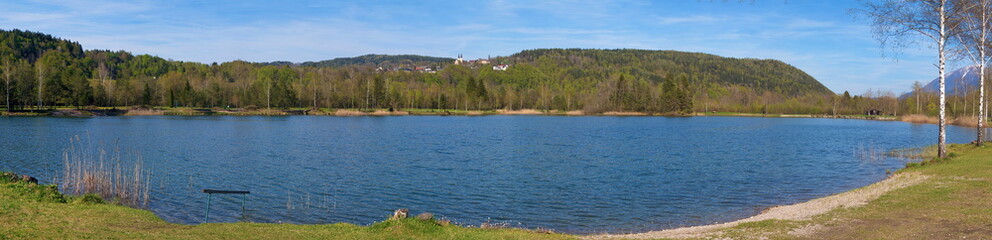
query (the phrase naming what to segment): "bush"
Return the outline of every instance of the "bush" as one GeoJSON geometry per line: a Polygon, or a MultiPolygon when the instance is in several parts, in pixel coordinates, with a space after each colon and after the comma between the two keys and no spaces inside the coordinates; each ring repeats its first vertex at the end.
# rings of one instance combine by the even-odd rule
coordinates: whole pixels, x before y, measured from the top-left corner
{"type": "Polygon", "coordinates": [[[91,194],[85,194],[75,198],[73,202],[73,203],[80,204],[101,204],[105,202],[103,200],[99,195],[90,193],[91,194]]]}

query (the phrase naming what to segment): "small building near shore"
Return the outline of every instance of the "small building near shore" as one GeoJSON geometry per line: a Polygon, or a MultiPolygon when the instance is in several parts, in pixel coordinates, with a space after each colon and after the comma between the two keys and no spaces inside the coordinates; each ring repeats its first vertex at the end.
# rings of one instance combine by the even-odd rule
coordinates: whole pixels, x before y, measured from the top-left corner
{"type": "Polygon", "coordinates": [[[875,109],[871,109],[867,111],[866,110],[866,115],[873,116],[878,116],[882,115],[883,112],[881,110],[875,109]]]}

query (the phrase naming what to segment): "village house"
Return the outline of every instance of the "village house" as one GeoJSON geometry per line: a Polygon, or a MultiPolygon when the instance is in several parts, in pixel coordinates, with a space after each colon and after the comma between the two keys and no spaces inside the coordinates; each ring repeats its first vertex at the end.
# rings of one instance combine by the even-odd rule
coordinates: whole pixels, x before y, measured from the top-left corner
{"type": "Polygon", "coordinates": [[[465,60],[462,54],[459,54],[453,63],[456,65],[468,65],[474,68],[478,67],[480,65],[492,65],[493,70],[504,71],[508,69],[510,65],[508,64],[493,64],[491,57],[487,58],[482,58],[474,60],[465,60]]]}

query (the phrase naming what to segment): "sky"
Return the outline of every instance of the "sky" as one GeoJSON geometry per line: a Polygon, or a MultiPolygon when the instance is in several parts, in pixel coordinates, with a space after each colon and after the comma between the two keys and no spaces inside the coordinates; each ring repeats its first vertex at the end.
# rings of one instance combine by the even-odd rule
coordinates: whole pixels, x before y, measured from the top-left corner
{"type": "MultiPolygon", "coordinates": [[[[464,56],[470,59],[510,55],[522,50],[540,48],[586,48],[609,49],[624,48],[700,52],[738,58],[777,59],[802,69],[835,92],[850,91],[853,95],[872,90],[907,92],[914,81],[928,82],[937,76],[936,52],[925,42],[898,49],[883,48],[873,36],[867,21],[849,12],[862,6],[858,0],[756,0],[752,1],[718,0],[567,0],[545,1],[508,0],[474,1],[302,1],[208,0],[140,1],[101,0],[81,1],[55,0],[4,0],[0,5],[0,29],[19,29],[41,32],[78,42],[86,49],[124,50],[137,54],[149,54],[175,60],[207,63],[240,60],[257,62],[280,61],[304,62],[371,54],[413,54],[446,57],[464,56]]],[[[962,67],[964,63],[951,63],[950,70],[962,67]]]]}

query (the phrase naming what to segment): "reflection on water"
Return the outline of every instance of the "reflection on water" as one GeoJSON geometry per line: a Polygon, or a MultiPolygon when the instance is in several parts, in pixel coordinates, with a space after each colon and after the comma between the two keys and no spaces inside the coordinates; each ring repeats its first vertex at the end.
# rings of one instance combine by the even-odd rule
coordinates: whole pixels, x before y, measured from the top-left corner
{"type": "MultiPolygon", "coordinates": [[[[206,203],[204,188],[250,190],[247,219],[258,222],[321,223],[345,222],[367,224],[385,219],[395,208],[410,208],[413,214],[427,211],[460,223],[476,225],[488,221],[524,227],[543,227],[571,233],[642,231],[731,220],[754,214],[770,206],[790,204],[855,188],[884,178],[886,170],[900,168],[904,160],[868,153],[872,161],[857,158],[858,151],[884,153],[897,148],[919,147],[935,143],[936,126],[859,120],[718,117],[669,118],[665,117],[552,117],[548,116],[410,117],[152,117],[46,118],[0,118],[0,145],[5,147],[0,159],[0,170],[22,172],[49,181],[61,168],[61,154],[72,135],[87,135],[98,141],[117,142],[127,150],[141,152],[145,165],[153,171],[150,209],[169,222],[201,223],[206,203]]],[[[210,216],[212,222],[239,221],[241,200],[236,196],[214,196],[210,216]]],[[[949,127],[950,142],[968,142],[975,136],[971,128],[949,127]]]]}

